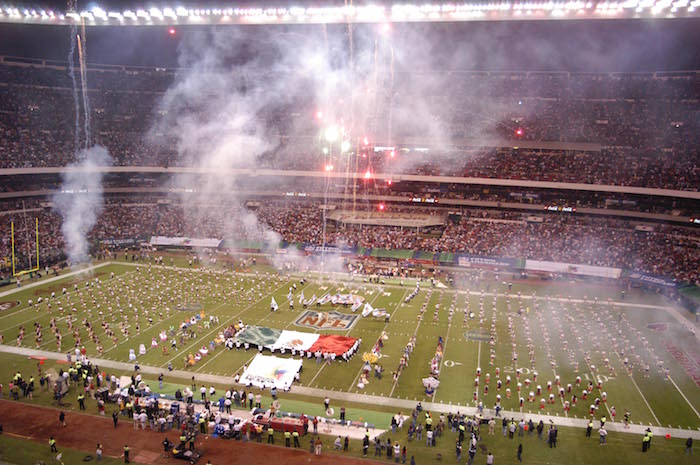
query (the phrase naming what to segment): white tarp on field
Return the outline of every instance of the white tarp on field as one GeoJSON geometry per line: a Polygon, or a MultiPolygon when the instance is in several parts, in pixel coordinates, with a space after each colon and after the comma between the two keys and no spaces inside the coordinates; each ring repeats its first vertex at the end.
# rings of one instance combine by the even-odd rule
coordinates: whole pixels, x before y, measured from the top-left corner
{"type": "Polygon", "coordinates": [[[240,383],[246,385],[252,385],[261,388],[270,388],[274,386],[278,389],[288,389],[292,384],[297,373],[301,370],[302,364],[302,360],[275,357],[258,354],[240,378],[240,383]]]}
{"type": "Polygon", "coordinates": [[[307,351],[319,338],[320,334],[294,331],[284,330],[272,347],[272,351],[283,349],[289,350],[294,349],[307,351]]]}

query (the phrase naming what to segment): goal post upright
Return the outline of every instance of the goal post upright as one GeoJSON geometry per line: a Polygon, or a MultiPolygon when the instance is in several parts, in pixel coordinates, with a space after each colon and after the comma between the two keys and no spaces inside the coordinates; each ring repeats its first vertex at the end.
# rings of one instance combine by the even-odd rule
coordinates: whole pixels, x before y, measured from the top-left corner
{"type": "Polygon", "coordinates": [[[35,235],[36,257],[36,266],[25,270],[21,270],[17,273],[16,268],[15,240],[14,231],[14,221],[11,221],[11,229],[12,269],[13,276],[17,277],[32,272],[39,271],[40,265],[39,239],[38,222],[38,218],[35,218],[35,235]]]}

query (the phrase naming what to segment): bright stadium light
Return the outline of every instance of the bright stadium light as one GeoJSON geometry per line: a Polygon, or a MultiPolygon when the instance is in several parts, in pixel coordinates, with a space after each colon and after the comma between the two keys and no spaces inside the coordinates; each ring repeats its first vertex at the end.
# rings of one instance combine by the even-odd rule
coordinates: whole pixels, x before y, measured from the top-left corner
{"type": "Polygon", "coordinates": [[[339,135],[339,130],[337,126],[331,126],[327,128],[326,129],[324,133],[325,140],[330,143],[334,142],[338,139],[339,135]]]}
{"type": "Polygon", "coordinates": [[[343,152],[347,152],[351,147],[351,143],[348,141],[343,141],[341,144],[341,151],[343,152]]]}
{"type": "MultiPolygon", "coordinates": [[[[138,24],[153,25],[154,19],[167,26],[196,23],[212,25],[221,24],[323,24],[368,23],[380,25],[380,30],[386,33],[387,25],[398,22],[433,22],[491,20],[497,21],[553,18],[557,19],[650,18],[657,16],[670,17],[700,17],[697,11],[700,4],[697,0],[606,0],[597,2],[577,0],[519,1],[505,0],[498,2],[470,2],[455,4],[428,3],[424,4],[398,4],[382,6],[374,5],[326,7],[276,7],[272,5],[264,8],[188,9],[183,7],[153,8],[146,10],[116,12],[138,24]]],[[[54,15],[23,7],[8,6],[4,8],[6,15],[0,15],[0,22],[4,22],[74,24],[77,19],[68,12],[58,12],[54,15]]],[[[114,15],[108,14],[101,8],[95,7],[90,10],[76,12],[80,19],[92,22],[99,19],[94,25],[117,25],[109,19],[119,19],[114,15]]]]}

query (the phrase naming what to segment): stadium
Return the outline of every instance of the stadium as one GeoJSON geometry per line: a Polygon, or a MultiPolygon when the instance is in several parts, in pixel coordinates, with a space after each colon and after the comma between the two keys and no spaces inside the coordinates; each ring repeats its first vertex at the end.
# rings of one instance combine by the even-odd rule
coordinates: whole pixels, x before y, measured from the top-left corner
{"type": "Polygon", "coordinates": [[[87,462],[161,464],[382,463],[685,464],[696,463],[693,441],[700,440],[700,192],[700,1],[408,3],[286,2],[143,4],[129,1],[71,2],[0,3],[0,462],[17,465],[87,462]]]}

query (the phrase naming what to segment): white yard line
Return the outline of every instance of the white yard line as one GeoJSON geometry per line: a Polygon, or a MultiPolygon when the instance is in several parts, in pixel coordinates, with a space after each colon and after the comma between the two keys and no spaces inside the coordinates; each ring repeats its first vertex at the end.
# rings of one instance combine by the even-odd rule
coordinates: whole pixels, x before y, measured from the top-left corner
{"type": "MultiPolygon", "coordinates": [[[[447,352],[446,351],[447,343],[449,339],[450,330],[452,325],[452,321],[449,321],[448,325],[448,329],[445,338],[443,346],[443,357],[440,364],[440,372],[442,372],[443,365],[446,359],[447,352]]],[[[435,403],[439,386],[435,388],[432,400],[435,403]]],[[[457,303],[458,294],[455,293],[453,297],[456,307],[457,303]]],[[[449,317],[449,309],[448,311],[448,319],[449,317]]]]}
{"type": "Polygon", "coordinates": [[[656,416],[650,405],[635,381],[632,375],[629,375],[630,379],[639,393],[643,400],[646,405],[657,423],[657,425],[662,426],[660,422],[656,416]]]}
{"type": "MultiPolygon", "coordinates": [[[[174,314],[167,318],[156,323],[152,326],[143,329],[143,331],[136,334],[132,335],[132,338],[143,335],[150,329],[156,329],[162,324],[166,322],[172,318],[178,315],[177,310],[174,314]]],[[[112,350],[122,344],[128,341],[130,339],[125,339],[119,343],[104,351],[106,353],[112,350]]],[[[98,315],[98,316],[88,321],[91,323],[99,323],[104,319],[98,315]]],[[[151,298],[148,303],[153,303],[157,298],[159,294],[153,294],[151,298]]],[[[55,342],[54,340],[50,340],[40,346],[42,347],[55,342]]],[[[75,316],[86,314],[88,310],[82,310],[75,316]]],[[[56,319],[59,321],[65,321],[65,316],[56,319]]],[[[136,272],[134,271],[127,273],[123,276],[136,272]]],[[[78,326],[82,328],[82,325],[78,326]]]]}
{"type": "MultiPolygon", "coordinates": [[[[351,392],[356,385],[356,383],[360,376],[363,370],[363,367],[361,367],[354,379],[350,387],[348,388],[347,392],[351,392]]],[[[400,304],[404,302],[406,294],[409,292],[406,290],[399,301],[397,303],[394,310],[390,316],[390,320],[396,312],[400,306],[400,304]]],[[[388,324],[385,324],[384,329],[383,327],[382,332],[386,331],[388,324]]],[[[381,337],[381,332],[380,335],[381,337]]]]}
{"type": "MultiPolygon", "coordinates": [[[[624,371],[629,377],[642,399],[652,415],[657,424],[657,425],[661,426],[661,424],[650,405],[639,387],[634,379],[633,374],[628,371],[624,365],[622,358],[617,350],[613,351],[616,354],[617,358],[621,364],[624,371]]],[[[593,376],[593,382],[598,380],[593,376]]]]}
{"type": "Polygon", "coordinates": [[[669,375],[668,378],[684,399],[696,415],[700,418],[700,414],[691,403],[689,400],[681,390],[679,387],[673,380],[669,375]]]}
{"type": "MultiPolygon", "coordinates": [[[[66,290],[66,294],[60,294],[53,300],[49,300],[47,301],[53,304],[58,304],[62,300],[70,295],[79,292],[80,288],[77,291],[74,287],[71,291],[66,290]]],[[[0,317],[0,320],[10,317],[13,317],[25,311],[38,308],[35,306],[28,306],[12,313],[0,317]]],[[[38,318],[33,318],[9,327],[3,328],[3,331],[23,325],[36,320],[38,318]]],[[[119,277],[125,276],[134,272],[133,271],[118,275],[115,275],[115,278],[108,278],[105,282],[119,277]]],[[[37,283],[33,284],[46,284],[50,281],[48,280],[37,283]]],[[[68,273],[67,275],[60,276],[57,278],[63,279],[69,276],[68,273]]],[[[80,273],[86,272],[88,270],[81,270],[80,273]]],[[[97,267],[89,269],[92,270],[97,269],[97,267]]],[[[73,272],[73,274],[80,274],[77,272],[73,272]]],[[[51,278],[52,280],[56,280],[55,278],[51,278]]]]}
{"type": "MultiPolygon", "coordinates": [[[[418,323],[413,334],[413,337],[416,337],[416,343],[417,341],[417,334],[424,318],[421,318],[418,323]]],[[[397,378],[393,383],[392,388],[390,392],[389,397],[392,397],[395,389],[398,384],[398,376],[397,378]]],[[[443,357],[444,355],[444,350],[443,352],[443,357]]],[[[439,301],[442,302],[442,301],[443,300],[439,301]]]]}
{"type": "MultiPolygon", "coordinates": [[[[290,283],[287,279],[282,285],[262,297],[234,315],[227,321],[225,323],[218,326],[204,335],[203,334],[204,340],[209,336],[226,327],[232,322],[235,322],[239,316],[268,298],[273,294],[290,283]]],[[[190,349],[200,342],[201,338],[198,336],[198,340],[184,348],[182,353],[186,353],[190,349]]],[[[160,366],[163,367],[181,357],[179,354],[160,366]]]]}
{"type": "MultiPolygon", "coordinates": [[[[212,357],[210,357],[208,361],[199,367],[199,369],[203,368],[221,354],[225,352],[225,350],[221,350],[216,354],[212,357]]],[[[262,318],[257,321],[253,326],[257,326],[261,323],[266,319],[275,313],[271,311],[262,318]]],[[[233,372],[234,374],[241,370],[243,366],[247,366],[259,352],[258,351],[243,365],[233,372]]],[[[282,329],[286,329],[294,323],[295,319],[294,318],[282,329]]],[[[283,305],[287,304],[297,296],[293,294],[292,299],[288,299],[281,304],[283,305]]],[[[308,285],[303,287],[301,290],[302,291],[310,286],[308,285]]]]}
{"type": "MultiPolygon", "coordinates": [[[[11,290],[0,292],[0,298],[29,289],[67,278],[75,275],[84,273],[92,271],[99,268],[113,264],[113,262],[105,262],[100,264],[77,270],[61,275],[28,284],[11,290]]],[[[13,313],[16,314],[17,312],[13,313]]]]}

